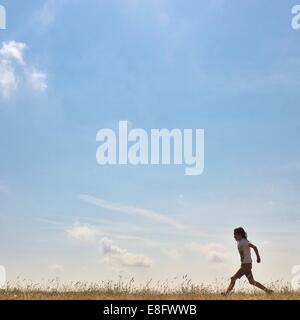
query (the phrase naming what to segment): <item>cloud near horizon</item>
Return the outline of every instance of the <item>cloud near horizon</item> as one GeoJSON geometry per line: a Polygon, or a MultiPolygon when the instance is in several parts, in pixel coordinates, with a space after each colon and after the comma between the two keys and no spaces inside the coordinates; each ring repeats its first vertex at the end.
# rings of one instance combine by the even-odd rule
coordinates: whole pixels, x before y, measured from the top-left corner
{"type": "Polygon", "coordinates": [[[72,239],[79,241],[83,243],[93,244],[96,243],[97,230],[94,228],[88,225],[84,225],[77,222],[75,224],[65,230],[69,238],[72,239]]]}
{"type": "Polygon", "coordinates": [[[65,230],[69,238],[80,242],[86,244],[93,245],[97,245],[103,254],[104,256],[100,261],[109,265],[115,266],[136,267],[148,267],[152,266],[152,259],[143,254],[139,253],[133,253],[128,251],[127,249],[121,248],[114,244],[112,240],[105,237],[97,241],[97,237],[100,233],[97,229],[89,225],[83,224],[76,222],[75,224],[65,230]]]}
{"type": "Polygon", "coordinates": [[[64,267],[61,265],[57,264],[53,264],[49,266],[49,270],[54,273],[56,274],[60,274],[64,272],[64,267]]]}
{"type": "Polygon", "coordinates": [[[125,249],[119,247],[113,243],[113,241],[107,238],[102,238],[99,242],[100,247],[102,250],[104,257],[101,261],[110,265],[114,265],[132,267],[145,267],[147,268],[152,266],[153,262],[151,259],[143,254],[137,253],[132,253],[125,249]]]}
{"type": "Polygon", "coordinates": [[[216,263],[222,263],[226,261],[227,259],[227,253],[226,249],[222,244],[214,243],[209,243],[205,245],[204,245],[197,243],[193,242],[188,245],[189,249],[193,251],[199,252],[203,254],[209,262],[216,263]]]}

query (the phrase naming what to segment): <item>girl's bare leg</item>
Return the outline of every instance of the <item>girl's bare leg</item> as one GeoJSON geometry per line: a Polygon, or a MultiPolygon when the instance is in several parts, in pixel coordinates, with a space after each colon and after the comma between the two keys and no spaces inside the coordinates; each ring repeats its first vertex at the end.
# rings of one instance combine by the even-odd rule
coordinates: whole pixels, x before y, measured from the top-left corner
{"type": "Polygon", "coordinates": [[[249,283],[254,286],[266,292],[267,293],[272,293],[273,291],[267,288],[263,285],[257,281],[254,280],[253,276],[250,276],[248,279],[249,283]]]}
{"type": "Polygon", "coordinates": [[[236,279],[232,278],[231,277],[231,281],[228,288],[225,293],[225,295],[228,295],[233,289],[235,285],[236,279]]]}

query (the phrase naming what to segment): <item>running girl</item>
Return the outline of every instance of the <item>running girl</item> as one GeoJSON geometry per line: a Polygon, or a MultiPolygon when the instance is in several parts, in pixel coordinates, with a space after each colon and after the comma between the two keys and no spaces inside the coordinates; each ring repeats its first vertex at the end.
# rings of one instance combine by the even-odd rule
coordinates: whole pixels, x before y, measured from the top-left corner
{"type": "Polygon", "coordinates": [[[247,235],[245,231],[242,227],[234,229],[234,237],[237,242],[238,249],[241,259],[241,266],[234,276],[231,277],[231,281],[225,295],[229,294],[232,289],[234,288],[236,280],[241,278],[244,274],[247,278],[250,284],[268,293],[272,293],[273,291],[267,288],[260,283],[255,280],[252,273],[252,268],[251,247],[254,251],[257,259],[257,263],[261,263],[261,259],[257,247],[251,243],[247,239],[247,235]]]}

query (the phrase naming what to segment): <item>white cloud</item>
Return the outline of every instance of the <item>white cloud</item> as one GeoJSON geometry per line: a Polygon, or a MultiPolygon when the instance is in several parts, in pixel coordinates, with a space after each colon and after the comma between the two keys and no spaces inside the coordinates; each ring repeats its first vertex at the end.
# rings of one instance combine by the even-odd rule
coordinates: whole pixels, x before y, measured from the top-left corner
{"type": "Polygon", "coordinates": [[[31,90],[42,93],[46,91],[47,87],[47,74],[39,70],[35,67],[27,63],[24,58],[24,50],[28,48],[27,44],[20,42],[12,41],[7,42],[2,42],[0,49],[0,96],[6,99],[10,98],[17,90],[20,86],[24,85],[28,85],[31,90]]]}
{"type": "Polygon", "coordinates": [[[115,266],[117,265],[133,267],[148,267],[152,266],[152,260],[148,257],[143,254],[138,254],[129,252],[125,249],[123,249],[114,244],[113,245],[113,241],[107,238],[104,238],[98,242],[100,246],[104,255],[102,262],[111,265],[115,266]]]}
{"type": "Polygon", "coordinates": [[[193,242],[188,245],[188,247],[190,250],[202,253],[210,262],[215,263],[221,263],[226,261],[227,257],[227,253],[226,249],[222,244],[214,243],[209,243],[205,245],[193,242]]]}
{"type": "Polygon", "coordinates": [[[53,264],[49,266],[49,270],[52,272],[57,274],[65,272],[64,271],[64,267],[58,264],[53,264]]]}
{"type": "Polygon", "coordinates": [[[74,239],[81,242],[85,243],[92,244],[96,242],[97,230],[94,228],[88,225],[84,225],[77,222],[72,226],[66,230],[67,234],[70,239],[74,239]]]}
{"type": "Polygon", "coordinates": [[[1,56],[6,59],[11,60],[9,59],[14,59],[19,63],[23,65],[25,64],[23,56],[23,52],[27,47],[27,45],[25,43],[13,41],[9,41],[11,42],[3,42],[0,51],[0,56],[1,56]]]}
{"type": "Polygon", "coordinates": [[[33,89],[36,91],[41,92],[45,92],[47,88],[47,74],[44,73],[34,68],[28,73],[28,79],[31,84],[33,89]]]}
{"type": "Polygon", "coordinates": [[[14,69],[11,65],[9,61],[5,60],[1,60],[1,57],[0,59],[0,93],[4,98],[8,98],[12,93],[12,92],[16,90],[18,85],[14,69]]]}
{"type": "Polygon", "coordinates": [[[131,215],[141,216],[141,217],[160,223],[162,223],[181,229],[185,228],[185,226],[177,221],[162,214],[153,210],[137,207],[119,204],[113,203],[108,202],[100,198],[98,198],[88,195],[79,195],[79,199],[86,202],[102,208],[131,215]]]}

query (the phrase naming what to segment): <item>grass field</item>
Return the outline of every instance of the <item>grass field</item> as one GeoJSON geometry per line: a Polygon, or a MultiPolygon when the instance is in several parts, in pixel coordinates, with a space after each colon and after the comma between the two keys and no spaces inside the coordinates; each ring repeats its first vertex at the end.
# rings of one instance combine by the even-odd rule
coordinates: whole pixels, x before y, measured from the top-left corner
{"type": "Polygon", "coordinates": [[[291,290],[290,286],[278,281],[268,285],[274,290],[274,294],[266,294],[253,289],[245,282],[241,282],[236,291],[225,297],[220,293],[224,291],[226,285],[216,283],[209,286],[192,284],[187,276],[183,276],[180,283],[174,286],[169,281],[161,282],[157,282],[153,284],[149,281],[144,285],[136,285],[133,278],[128,282],[119,281],[115,282],[109,281],[96,283],[76,282],[66,285],[62,285],[58,279],[53,280],[49,280],[43,283],[34,284],[30,281],[17,279],[16,283],[8,283],[6,289],[0,290],[0,300],[83,300],[146,300],[150,299],[157,300],[300,300],[300,291],[296,292],[291,290]]]}
{"type": "Polygon", "coordinates": [[[32,291],[7,291],[1,293],[0,300],[153,300],[226,300],[300,300],[300,293],[294,293],[290,292],[282,293],[275,293],[271,295],[267,295],[259,293],[233,293],[227,297],[225,297],[218,293],[181,293],[171,293],[167,294],[151,293],[120,293],[91,291],[85,292],[54,292],[32,291]]]}

